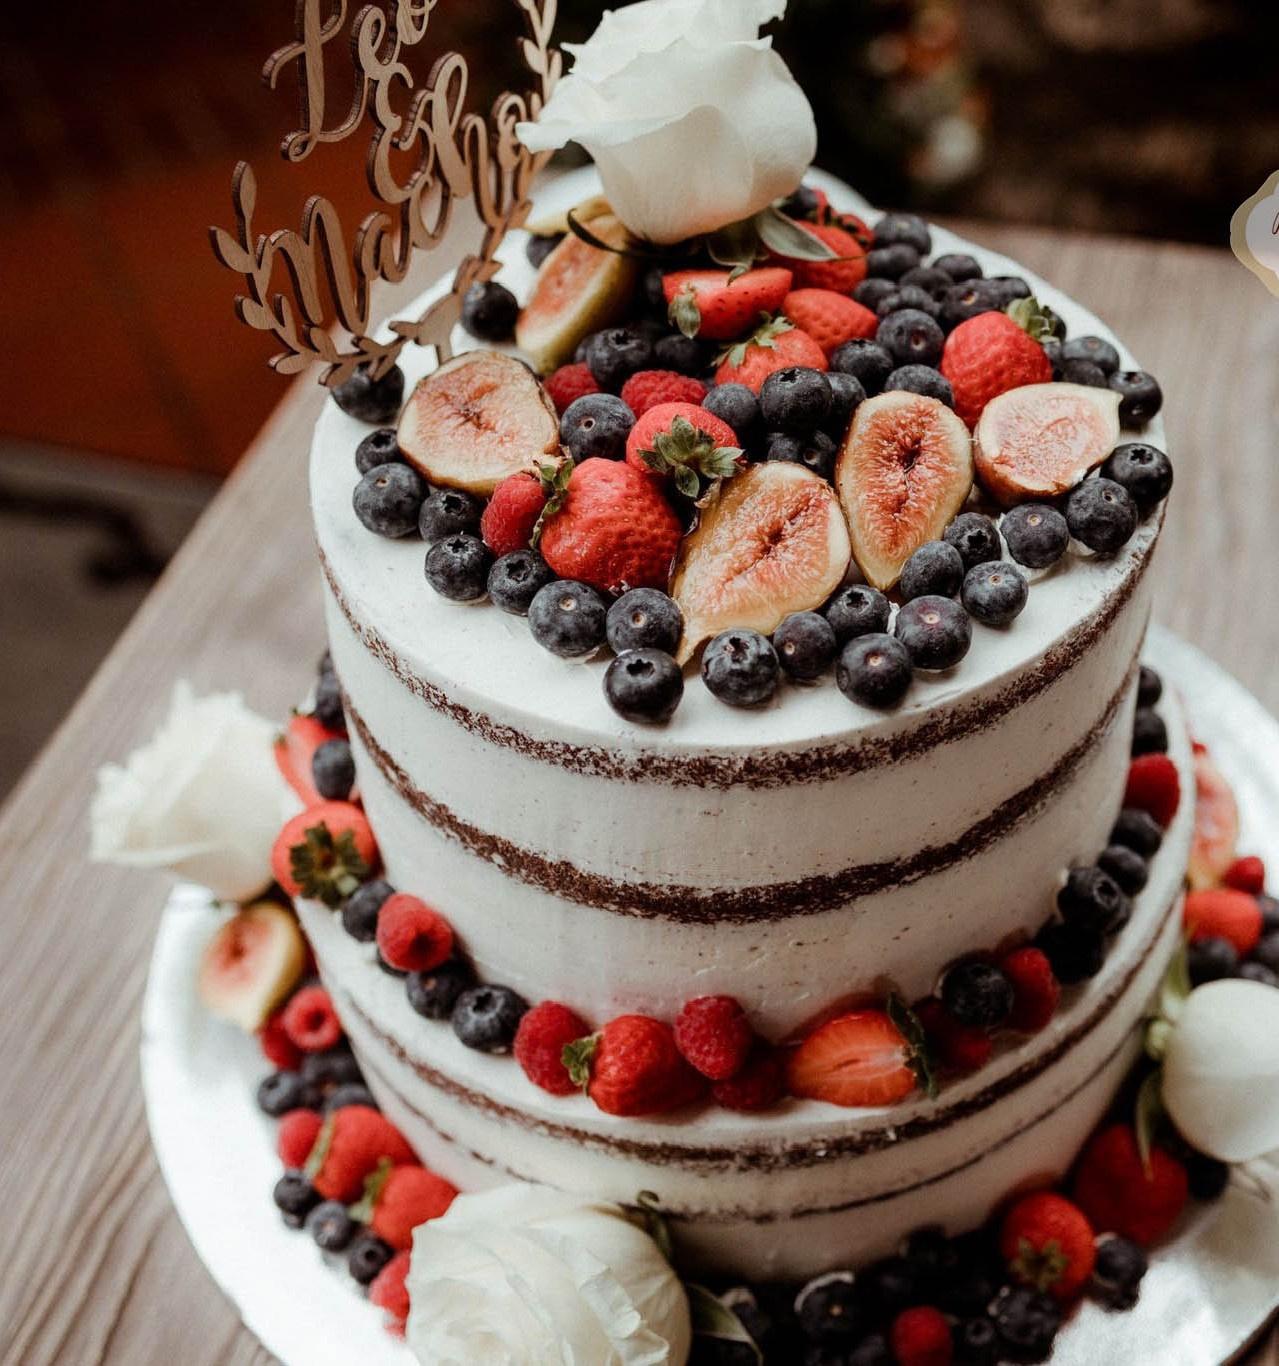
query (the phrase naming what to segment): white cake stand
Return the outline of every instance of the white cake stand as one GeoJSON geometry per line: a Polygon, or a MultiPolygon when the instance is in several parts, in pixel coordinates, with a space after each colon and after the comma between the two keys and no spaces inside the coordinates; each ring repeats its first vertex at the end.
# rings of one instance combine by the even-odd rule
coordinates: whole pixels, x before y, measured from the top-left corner
{"type": "MultiPolygon", "coordinates": [[[[335,1258],[331,1265],[305,1234],[285,1229],[269,1196],[279,1173],[272,1122],[257,1110],[253,1093],[266,1068],[255,1041],[208,1017],[194,995],[195,966],[210,929],[209,895],[196,887],[177,887],[162,916],[144,1001],[141,1060],[147,1113],[158,1161],[180,1218],[207,1269],[266,1348],[289,1366],[407,1366],[414,1360],[405,1345],[384,1332],[380,1312],[363,1298],[335,1258]]],[[[1136,1309],[1116,1315],[1084,1303],[1058,1337],[1053,1366],[1084,1366],[1123,1361],[1129,1366],[1217,1366],[1244,1350],[1279,1307],[1279,1165],[1259,1164],[1215,1205],[1197,1207],[1176,1237],[1155,1253],[1136,1309]]],[[[1279,725],[1246,690],[1199,651],[1155,627],[1148,643],[1148,659],[1183,696],[1197,736],[1208,744],[1239,795],[1243,818],[1242,847],[1279,868],[1279,725]]]]}

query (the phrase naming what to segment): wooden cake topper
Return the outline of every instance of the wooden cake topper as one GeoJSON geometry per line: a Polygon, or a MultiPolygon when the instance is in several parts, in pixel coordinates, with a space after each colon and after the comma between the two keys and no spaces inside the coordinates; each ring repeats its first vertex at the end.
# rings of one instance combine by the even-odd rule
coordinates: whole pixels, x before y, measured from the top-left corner
{"type": "Polygon", "coordinates": [[[512,0],[529,30],[519,48],[536,87],[522,94],[503,93],[485,118],[466,110],[469,63],[456,51],[437,57],[420,87],[403,59],[407,51],[423,41],[440,0],[386,0],[362,7],[347,26],[347,0],[297,0],[295,40],[271,54],[262,77],[273,89],[284,70],[295,67],[300,95],[300,125],[282,140],[282,156],[291,163],[301,162],[320,144],[341,141],[357,133],[367,118],[373,124],[366,169],[370,188],[383,207],[362,221],[350,247],[333,203],[317,194],[306,202],[300,227],[254,236],[256,180],[248,163],[238,164],[231,187],[237,230],[210,229],[213,248],[220,262],[243,277],[248,293],[236,299],[237,315],[250,327],[272,333],[284,348],[270,363],[281,374],[297,373],[317,359],[327,363],[321,382],[336,386],[364,366],[376,380],[389,371],[407,341],[434,346],[441,362],[451,355],[450,336],[469,286],[492,278],[498,268],[494,255],[506,232],[526,220],[532,180],[550,153],[532,154],[516,139],[516,124],[536,118],[561,73],[561,54],[550,45],[558,0],[512,0]],[[433,249],[447,234],[455,201],[473,196],[484,231],[479,247],[458,266],[452,289],[418,319],[391,321],[391,340],[370,337],[370,288],[375,279],[397,284],[405,278],[415,251],[433,249]],[[355,79],[352,102],[340,112],[330,109],[324,50],[346,33],[355,79]],[[392,157],[411,157],[407,176],[392,169],[392,157]],[[337,319],[328,319],[321,285],[326,285],[337,319]],[[350,336],[345,348],[332,333],[333,320],[350,336]],[[292,290],[280,292],[282,269],[292,290]]]}

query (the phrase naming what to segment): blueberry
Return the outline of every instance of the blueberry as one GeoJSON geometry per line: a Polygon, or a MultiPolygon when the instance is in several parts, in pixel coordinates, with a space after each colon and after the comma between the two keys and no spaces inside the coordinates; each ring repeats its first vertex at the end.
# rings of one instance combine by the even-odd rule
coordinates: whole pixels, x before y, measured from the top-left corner
{"type": "Polygon", "coordinates": [[[1083,359],[1063,359],[1059,368],[1060,377],[1062,381],[1090,387],[1108,388],[1108,378],[1104,371],[1092,361],[1083,359]]]}
{"type": "Polygon", "coordinates": [[[305,1107],[313,1097],[305,1080],[298,1071],[282,1070],[270,1074],[259,1084],[256,1095],[258,1106],[268,1116],[278,1118],[290,1110],[305,1107]]]}
{"type": "Polygon", "coordinates": [[[771,699],[777,689],[780,665],[776,653],[769,639],[755,630],[735,629],[719,633],[706,647],[703,656],[701,670],[704,683],[714,696],[729,705],[743,707],[759,705],[771,699]]]}
{"type": "Polygon", "coordinates": [[[1110,842],[1127,846],[1148,859],[1154,855],[1162,844],[1163,830],[1150,814],[1137,808],[1124,808],[1119,814],[1110,836],[1110,842]]]}
{"type": "Polygon", "coordinates": [[[475,974],[469,963],[462,959],[453,958],[427,972],[411,972],[405,979],[405,991],[410,1008],[425,1018],[440,1021],[450,1018],[459,997],[475,984],[475,974]]]}
{"type": "Polygon", "coordinates": [[[931,298],[936,299],[955,283],[955,277],[935,264],[918,266],[902,275],[898,285],[904,289],[908,287],[918,288],[928,293],[931,298]]]}
{"type": "Polygon", "coordinates": [[[473,337],[490,342],[501,343],[512,339],[519,310],[518,300],[510,290],[498,282],[490,280],[473,284],[466,291],[463,297],[461,316],[462,325],[473,337]]]}
{"type": "Polygon", "coordinates": [[[1163,695],[1163,686],[1161,677],[1155,670],[1142,664],[1139,670],[1137,697],[1137,706],[1142,707],[1154,707],[1163,695]]]}
{"type": "Polygon", "coordinates": [[[1187,1154],[1185,1161],[1189,1193],[1196,1200],[1203,1202],[1214,1202],[1223,1195],[1230,1181],[1230,1167],[1227,1163],[1203,1153],[1193,1150],[1187,1154]]]}
{"type": "Polygon", "coordinates": [[[1129,1310],[1135,1305],[1139,1296],[1140,1284],[1148,1268],[1148,1260],[1145,1252],[1138,1244],[1126,1238],[1113,1234],[1105,1235],[1098,1241],[1093,1273],[1089,1288],[1090,1295],[1110,1310],[1129,1310]]]}
{"type": "Polygon", "coordinates": [[[606,619],[606,633],[609,646],[616,653],[636,649],[654,649],[673,655],[678,647],[684,628],[683,615],[678,605],[669,595],[654,588],[638,588],[626,592],[609,607],[606,619]]]}
{"type": "Polygon", "coordinates": [[[1012,985],[1006,975],[994,964],[979,960],[970,960],[955,964],[946,971],[940,984],[940,997],[949,1015],[961,1024],[980,1029],[995,1029],[1006,1021],[1013,1009],[1014,993],[1012,985]]]}
{"type": "Polygon", "coordinates": [[[403,458],[398,446],[396,429],[389,427],[382,427],[368,434],[358,443],[355,454],[355,462],[358,472],[363,475],[380,465],[401,462],[403,458]]]}
{"type": "Polygon", "coordinates": [[[1252,958],[1272,971],[1279,972],[1279,931],[1272,928],[1265,928],[1263,923],[1263,933],[1253,952],[1252,958]]]}
{"type": "Polygon", "coordinates": [[[1052,377],[1055,381],[1061,379],[1063,362],[1062,355],[1062,343],[1054,337],[1044,335],[1040,342],[1042,348],[1050,363],[1052,377]]]}
{"type": "Polygon", "coordinates": [[[850,584],[838,589],[821,610],[835,631],[837,642],[841,645],[858,636],[887,631],[891,613],[891,606],[886,596],[868,584],[850,584]]]}
{"type": "Polygon", "coordinates": [[[786,216],[796,219],[813,219],[820,210],[822,201],[818,194],[812,187],[802,183],[783,203],[781,209],[786,216]]]}
{"type": "Polygon", "coordinates": [[[853,291],[853,299],[875,312],[880,302],[897,291],[898,286],[896,280],[875,276],[868,276],[856,285],[853,291]]]}
{"type": "Polygon", "coordinates": [[[774,631],[772,641],[782,668],[790,678],[803,682],[814,681],[829,669],[839,649],[834,630],[826,618],[813,610],[788,614],[774,631]]]}
{"type": "Polygon", "coordinates": [[[867,396],[865,388],[855,376],[832,370],[826,377],[832,396],[831,410],[823,427],[824,432],[837,443],[841,442],[847,433],[853,414],[867,396]]]}
{"type": "Polygon", "coordinates": [[[1229,941],[1216,936],[1209,936],[1192,942],[1187,948],[1187,965],[1192,986],[1198,986],[1207,982],[1236,976],[1239,966],[1239,957],[1237,951],[1229,941]]]}
{"type": "Polygon", "coordinates": [[[634,413],[625,402],[611,393],[582,395],[570,404],[560,419],[560,438],[576,463],[594,457],[619,460],[625,456],[627,439],[636,421],[634,413]]]}
{"type": "Polygon", "coordinates": [[[320,1089],[363,1082],[363,1076],[349,1044],[343,1043],[323,1052],[306,1054],[301,1065],[302,1077],[309,1087],[320,1089]]]}
{"type": "Polygon", "coordinates": [[[1063,985],[1075,985],[1096,975],[1103,965],[1105,953],[1103,937],[1096,931],[1060,922],[1050,922],[1036,935],[1035,943],[1047,957],[1054,974],[1063,985]]]}
{"type": "Polygon", "coordinates": [[[669,653],[653,648],[625,649],[611,661],[605,673],[604,690],[606,699],[613,710],[625,719],[641,723],[665,723],[674,714],[683,695],[684,685],[682,670],[669,653]]]}
{"type": "Polygon", "coordinates": [[[989,283],[999,299],[1001,309],[1017,299],[1031,297],[1032,291],[1027,281],[1021,277],[1011,276],[988,277],[989,283]]]}
{"type": "Polygon", "coordinates": [[[869,1309],[879,1321],[889,1321],[904,1309],[919,1302],[919,1281],[915,1270],[901,1255],[884,1259],[865,1268],[857,1279],[863,1305],[869,1309]]]}
{"type": "Polygon", "coordinates": [[[1173,468],[1165,453],[1150,444],[1142,442],[1127,442],[1116,447],[1101,467],[1100,474],[1124,487],[1132,497],[1143,514],[1147,513],[1168,495],[1173,485],[1173,468]]]}
{"type": "Polygon", "coordinates": [[[954,404],[953,390],[949,381],[930,365],[911,364],[895,368],[887,378],[883,386],[884,392],[902,391],[920,394],[937,400],[952,408],[954,404]]]}
{"type": "Polygon", "coordinates": [[[485,597],[489,571],[494,559],[491,553],[480,537],[467,533],[458,533],[441,540],[430,548],[425,558],[425,574],[427,581],[441,596],[456,602],[473,602],[485,597]]]}
{"type": "Polygon", "coordinates": [[[1131,753],[1135,756],[1150,753],[1167,753],[1169,740],[1166,724],[1157,712],[1149,708],[1138,708],[1134,718],[1132,745],[1131,753]]]}
{"type": "Polygon", "coordinates": [[[586,362],[596,380],[605,391],[616,393],[631,375],[653,367],[653,342],[637,329],[628,327],[613,327],[594,334],[587,349],[586,362]]]}
{"type": "Polygon", "coordinates": [[[502,610],[515,615],[527,616],[531,602],[541,588],[554,581],[555,574],[536,551],[526,549],[512,552],[497,559],[489,570],[487,588],[491,601],[502,610]]]}
{"type": "Polygon", "coordinates": [[[538,645],[563,658],[581,658],[596,651],[605,641],[607,608],[604,598],[593,587],[577,581],[565,580],[548,584],[539,590],[530,604],[528,615],[531,632],[538,645]]]}
{"type": "Polygon", "coordinates": [[[945,338],[939,325],[929,314],[917,309],[907,308],[883,318],[876,329],[875,340],[885,347],[899,366],[920,365],[935,367],[941,358],[945,338]]]}
{"type": "Polygon", "coordinates": [[[385,880],[377,879],[362,884],[346,899],[341,912],[343,926],[347,933],[360,942],[373,942],[376,938],[377,915],[384,901],[394,893],[394,888],[385,880]]]}
{"type": "Polygon", "coordinates": [[[965,512],[956,517],[945,530],[943,539],[960,553],[965,572],[977,566],[1001,558],[1001,548],[999,531],[992,519],[978,512],[965,512]]]}
{"type": "Polygon", "coordinates": [[[893,1366],[897,1360],[886,1337],[881,1332],[874,1332],[867,1335],[845,1355],[837,1359],[838,1366],[893,1366]]]}
{"type": "MultiPolygon", "coordinates": [[[[737,1286],[727,1290],[718,1296],[720,1303],[731,1312],[748,1331],[756,1344],[761,1344],[768,1338],[773,1326],[772,1316],[761,1305],[757,1296],[748,1286],[737,1286]]],[[[752,1352],[750,1366],[754,1366],[758,1359],[752,1352]]]]}
{"type": "Polygon", "coordinates": [[[348,1269],[353,1279],[362,1286],[369,1286],[394,1255],[394,1250],[385,1242],[371,1233],[361,1233],[350,1245],[347,1258],[348,1269]]]}
{"type": "Polygon", "coordinates": [[[1001,1343],[1001,1358],[1020,1363],[1046,1362],[1051,1354],[1053,1341],[1061,1325],[1061,1310],[1051,1297],[1029,1287],[1018,1286],[1004,1290],[992,1307],[992,1318],[1001,1343]]]}
{"type": "Polygon", "coordinates": [[[304,1217],[319,1203],[320,1196],[301,1171],[291,1170],[285,1172],[275,1184],[273,1191],[273,1201],[283,1214],[304,1217]]]}
{"type": "Polygon", "coordinates": [[[966,1366],[995,1366],[1000,1361],[1002,1347],[993,1320],[983,1315],[962,1320],[955,1328],[953,1335],[958,1360],[966,1366]]]}
{"type": "Polygon", "coordinates": [[[1240,979],[1254,981],[1267,986],[1279,988],[1279,974],[1262,963],[1253,961],[1247,961],[1241,964],[1236,975],[1240,979]]]}
{"type": "Polygon", "coordinates": [[[894,313],[910,309],[920,310],[936,320],[940,313],[940,306],[937,300],[925,290],[917,286],[900,286],[897,290],[880,301],[876,309],[877,315],[882,319],[894,313]]]}
{"type": "Polygon", "coordinates": [[[909,688],[913,675],[913,668],[906,647],[894,636],[881,632],[853,636],[842,648],[836,667],[836,682],[841,692],[851,700],[874,708],[890,708],[898,703],[909,688]]]}
{"type": "Polygon", "coordinates": [[[801,464],[826,480],[832,480],[839,449],[829,435],[820,431],[801,437],[782,432],[773,433],[769,435],[766,460],[801,464]]]}
{"type": "Polygon", "coordinates": [[[918,216],[910,213],[886,213],[878,220],[873,233],[873,246],[886,247],[905,243],[921,255],[928,255],[932,246],[931,232],[926,222],[918,216]]]}
{"type": "Polygon", "coordinates": [[[979,1255],[969,1255],[967,1245],[971,1240],[969,1235],[963,1235],[957,1242],[960,1248],[955,1269],[940,1282],[936,1290],[937,1306],[952,1315],[984,1315],[987,1307],[997,1294],[1003,1273],[1002,1266],[984,1247],[979,1255]]]}
{"type": "Polygon", "coordinates": [[[905,647],[915,668],[929,670],[943,670],[958,664],[968,652],[971,644],[971,621],[962,607],[951,599],[935,595],[928,595],[904,604],[899,610],[893,632],[905,647]]]}
{"type": "Polygon", "coordinates": [[[1130,896],[1135,895],[1143,889],[1148,879],[1148,866],[1145,859],[1136,851],[1121,844],[1110,844],[1098,857],[1098,866],[1110,876],[1125,894],[1130,896]]]}
{"type": "Polygon", "coordinates": [[[443,539],[463,532],[478,533],[483,506],[479,499],[466,491],[449,488],[436,488],[429,492],[422,504],[418,520],[418,528],[423,541],[430,546],[443,539]]]}
{"type": "Polygon", "coordinates": [[[505,1053],[510,1050],[520,1021],[529,1008],[527,1002],[509,987],[481,985],[467,990],[458,999],[450,1017],[455,1034],[466,1047],[487,1053],[505,1053]]]}
{"type": "Polygon", "coordinates": [[[337,1201],[323,1201],[312,1209],[306,1219],[306,1227],[315,1242],[323,1251],[336,1253],[346,1249],[355,1235],[358,1226],[342,1203],[337,1201]]]}
{"type": "Polygon", "coordinates": [[[994,561],[974,567],[965,575],[961,591],[961,602],[973,619],[989,627],[1006,627],[1023,611],[1028,599],[1028,585],[1025,577],[1015,565],[1005,561],[994,561]]]}
{"type": "Polygon", "coordinates": [[[836,1271],[816,1277],[800,1289],[795,1300],[795,1313],[805,1335],[814,1342],[831,1345],[850,1342],[861,1336],[867,1325],[852,1272],[836,1271]]]}
{"type": "Polygon", "coordinates": [[[881,344],[866,338],[857,338],[844,343],[835,349],[830,358],[830,372],[848,375],[858,380],[867,395],[878,394],[895,367],[895,362],[889,352],[881,344]]]}
{"type": "Polygon", "coordinates": [[[741,441],[749,443],[760,429],[761,421],[758,398],[750,389],[739,383],[713,386],[708,392],[701,405],[707,411],[718,417],[730,427],[741,441]]]}
{"type": "Polygon", "coordinates": [[[694,377],[699,376],[709,369],[714,359],[714,352],[707,343],[697,338],[689,338],[679,332],[659,337],[654,344],[654,360],[656,368],[694,377]]]}
{"type": "Polygon", "coordinates": [[[920,254],[916,249],[903,242],[873,249],[867,252],[866,261],[868,275],[893,281],[899,280],[902,275],[920,264],[921,259],[920,254]]]}
{"type": "Polygon", "coordinates": [[[956,283],[981,278],[984,270],[973,256],[962,253],[948,253],[936,257],[932,263],[933,267],[944,272],[956,283]]]}
{"type": "Polygon", "coordinates": [[[319,795],[326,800],[347,801],[355,781],[355,766],[349,741],[341,739],[333,739],[324,742],[317,747],[312,757],[312,780],[319,795]]]}
{"type": "Polygon", "coordinates": [[[1003,306],[998,288],[988,281],[979,279],[955,284],[941,297],[939,321],[946,330],[952,330],[961,323],[982,313],[1001,310],[1003,306]]]}
{"type": "Polygon", "coordinates": [[[1128,428],[1138,428],[1144,426],[1160,411],[1163,401],[1161,388],[1153,376],[1143,371],[1119,371],[1109,377],[1109,388],[1120,395],[1119,416],[1121,426],[1128,428]]]}
{"type": "Polygon", "coordinates": [[[1057,897],[1057,904],[1063,920],[1069,925],[1105,935],[1115,932],[1127,921],[1131,909],[1127,898],[1115,880],[1099,866],[1072,867],[1057,897]]]}
{"type": "Polygon", "coordinates": [[[1084,335],[1067,340],[1062,344],[1062,361],[1079,360],[1087,361],[1095,365],[1107,376],[1116,372],[1120,364],[1119,353],[1111,343],[1093,335],[1084,335]]]}
{"type": "Polygon", "coordinates": [[[326,728],[333,730],[345,730],[344,706],[340,684],[335,672],[319,675],[316,683],[312,713],[326,728]]]}
{"type": "Polygon", "coordinates": [[[1136,528],[1139,514],[1135,502],[1121,485],[1105,477],[1087,478],[1072,490],[1066,502],[1065,515],[1071,534],[1084,545],[1100,554],[1109,554],[1117,551],[1129,540],[1136,528]]]}
{"type": "Polygon", "coordinates": [[[1027,503],[1010,509],[1002,518],[1001,527],[1011,558],[1018,563],[1032,569],[1046,568],[1057,562],[1065,552],[1069,544],[1070,532],[1066,519],[1057,509],[1045,504],[1027,503]]]}
{"type": "Polygon", "coordinates": [[[376,1109],[380,1108],[367,1086],[361,1083],[347,1083],[335,1088],[325,1099],[323,1109],[327,1113],[352,1106],[358,1106],[376,1109]]]}
{"type": "Polygon", "coordinates": [[[389,463],[376,466],[361,478],[353,493],[353,508],[358,519],[365,528],[379,535],[390,538],[401,538],[416,532],[419,512],[428,491],[426,483],[414,469],[403,463],[389,463]]]}
{"type": "MultiPolygon", "coordinates": [[[[1268,935],[1279,929],[1279,900],[1264,893],[1257,897],[1262,916],[1263,935],[1268,935]]],[[[1279,952],[1279,944],[1276,951],[1279,952]]]]}
{"type": "Polygon", "coordinates": [[[960,551],[952,544],[943,540],[926,542],[911,555],[903,567],[897,588],[904,602],[928,595],[952,597],[958,592],[964,579],[964,566],[960,551]]]}
{"type": "Polygon", "coordinates": [[[828,419],[833,397],[825,373],[806,367],[789,367],[770,374],[761,387],[759,405],[764,423],[770,429],[803,437],[813,434],[828,419]]]}
{"type": "Polygon", "coordinates": [[[931,1302],[941,1284],[953,1275],[958,1265],[958,1257],[955,1245],[940,1226],[930,1225],[913,1230],[906,1239],[901,1251],[902,1255],[918,1277],[921,1295],[931,1302]]]}
{"type": "Polygon", "coordinates": [[[539,269],[545,260],[564,239],[567,234],[559,233],[553,234],[531,234],[528,239],[525,250],[528,261],[535,269],[539,269]]]}
{"type": "Polygon", "coordinates": [[[1045,329],[1042,336],[1042,340],[1050,339],[1059,344],[1063,343],[1066,336],[1067,329],[1065,321],[1051,307],[1040,303],[1039,310],[1042,324],[1045,329]]]}
{"type": "Polygon", "coordinates": [[[393,366],[380,380],[372,380],[366,368],[359,368],[346,381],[330,390],[333,400],[342,411],[358,420],[383,425],[398,414],[402,402],[405,381],[404,372],[397,366],[393,366]]]}

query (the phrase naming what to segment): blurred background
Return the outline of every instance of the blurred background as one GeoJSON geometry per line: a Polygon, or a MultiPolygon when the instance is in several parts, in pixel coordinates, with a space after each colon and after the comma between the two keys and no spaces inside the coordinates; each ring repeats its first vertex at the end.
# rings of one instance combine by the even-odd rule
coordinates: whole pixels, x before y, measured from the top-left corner
{"type": "MultiPolygon", "coordinates": [[[[229,221],[230,170],[241,156],[259,173],[261,224],[296,224],[305,192],[329,193],[352,223],[369,210],[361,138],[322,150],[293,172],[274,154],[290,120],[294,89],[268,92],[258,78],[265,56],[291,37],[294,0],[145,1],[92,5],[10,6],[0,65],[0,294],[17,354],[0,372],[0,797],[59,720],[206,502],[283,394],[285,383],[264,366],[270,345],[233,319],[234,278],[212,259],[205,227],[229,221]]],[[[879,203],[942,214],[1226,245],[1231,212],[1279,163],[1279,100],[1274,92],[1279,6],[1243,0],[792,0],[776,43],[807,90],[819,118],[821,163],[879,203]]],[[[514,31],[509,0],[439,4],[427,46],[484,55],[486,77],[474,89],[476,105],[519,77],[505,34],[514,31]]],[[[585,0],[560,0],[560,38],[585,38],[605,6],[585,0]]]]}

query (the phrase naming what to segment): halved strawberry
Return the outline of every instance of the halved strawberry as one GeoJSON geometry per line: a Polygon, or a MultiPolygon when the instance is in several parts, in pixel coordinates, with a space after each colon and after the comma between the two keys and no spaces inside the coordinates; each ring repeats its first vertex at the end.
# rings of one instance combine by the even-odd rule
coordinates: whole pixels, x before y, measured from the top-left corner
{"type": "Polygon", "coordinates": [[[728,270],[690,270],[675,272],[663,277],[663,289],[669,308],[669,318],[686,336],[717,340],[731,340],[751,330],[759,323],[761,315],[776,312],[791,287],[793,276],[789,269],[773,266],[748,271],[734,279],[728,270]]]}
{"type": "Polygon", "coordinates": [[[824,1024],[807,1037],[790,1056],[787,1069],[788,1087],[794,1096],[822,1100],[844,1107],[890,1106],[907,1096],[917,1085],[916,1052],[886,1011],[867,1009],[848,1013],[824,1024]]]}
{"type": "Polygon", "coordinates": [[[283,777],[306,806],[318,805],[323,799],[315,787],[312,775],[312,759],[318,746],[330,740],[344,738],[343,733],[327,728],[313,715],[295,714],[275,741],[274,752],[276,763],[283,777]]]}

